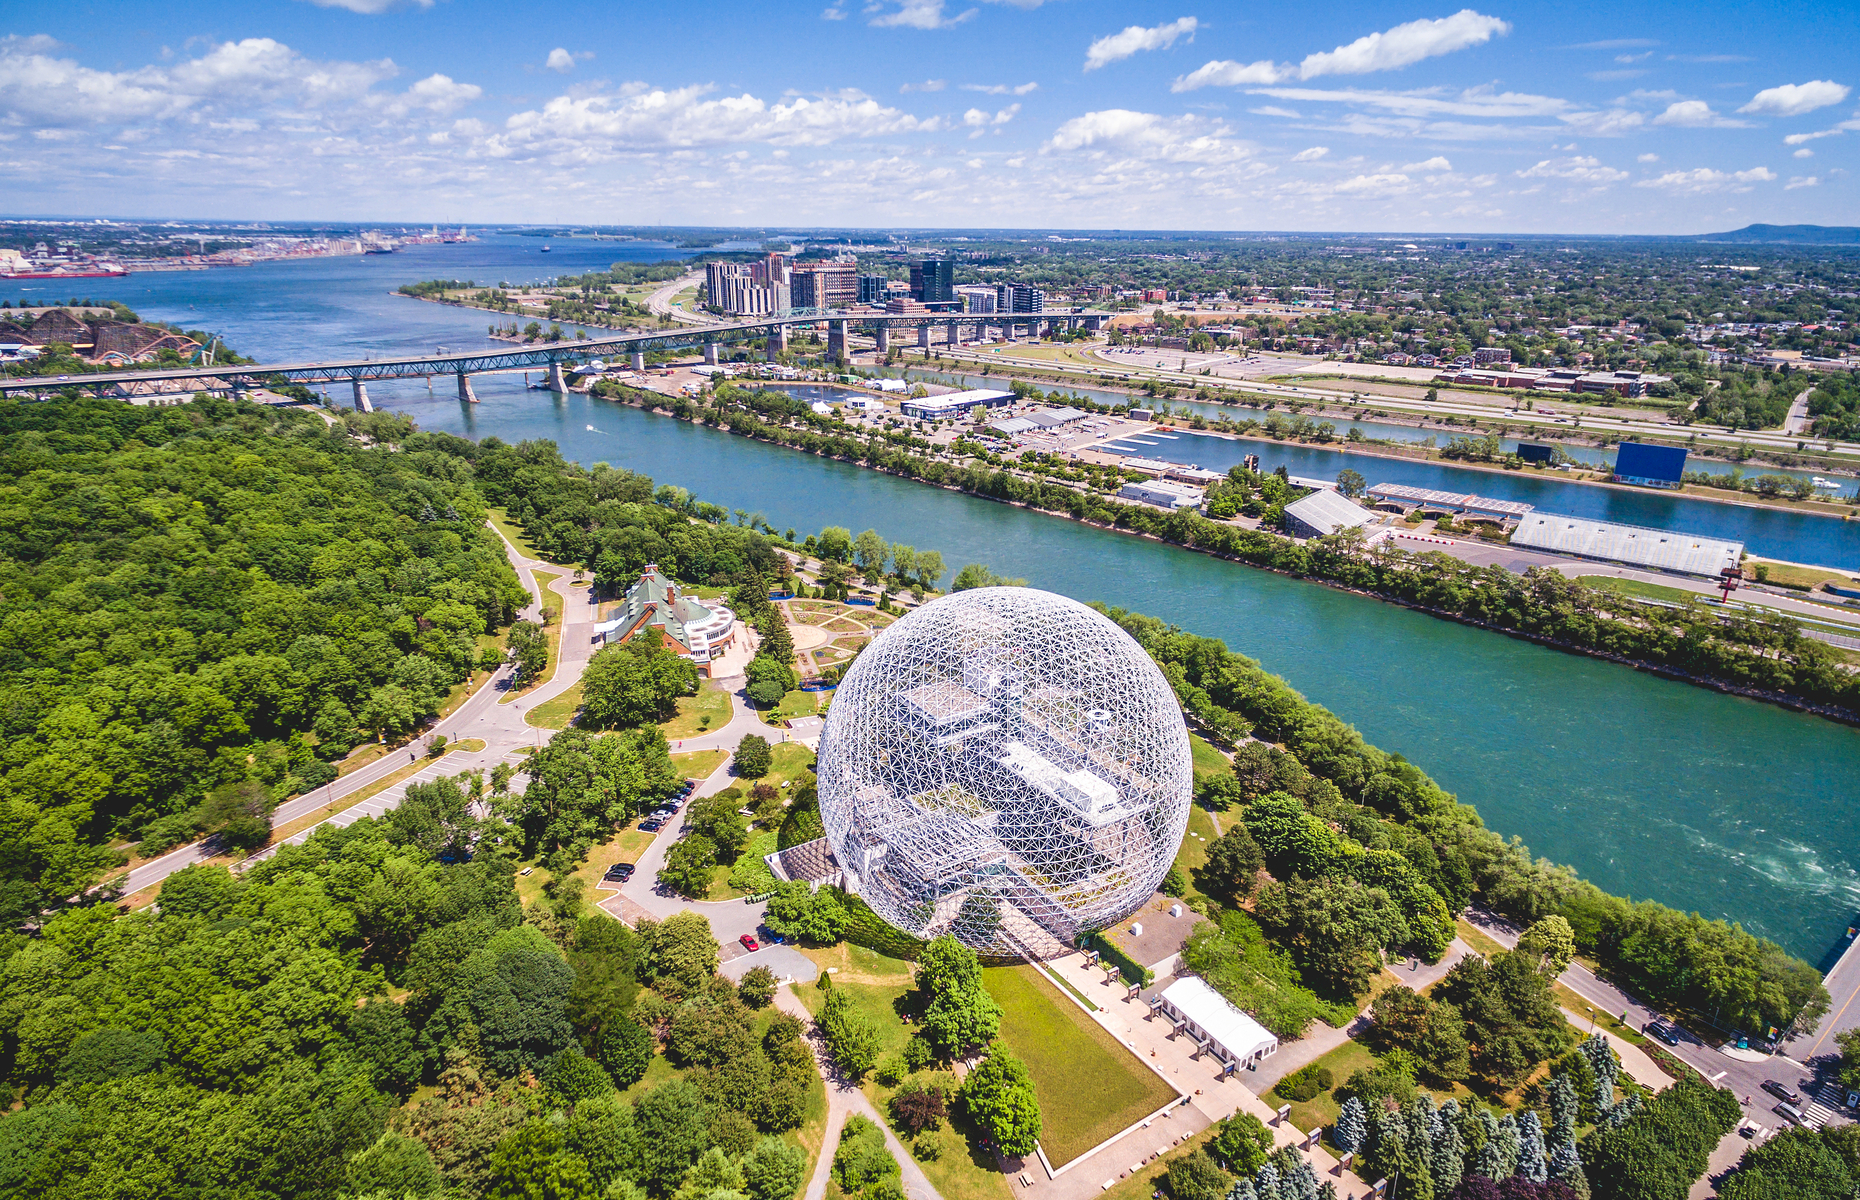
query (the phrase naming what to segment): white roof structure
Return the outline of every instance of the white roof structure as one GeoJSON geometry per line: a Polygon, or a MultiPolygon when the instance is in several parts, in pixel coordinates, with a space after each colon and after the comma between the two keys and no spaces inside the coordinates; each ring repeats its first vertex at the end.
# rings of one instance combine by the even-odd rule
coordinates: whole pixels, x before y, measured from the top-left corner
{"type": "Polygon", "coordinates": [[[1197,1028],[1199,1033],[1215,1043],[1224,1059],[1242,1061],[1272,1053],[1279,1047],[1278,1039],[1247,1014],[1243,1013],[1199,977],[1180,978],[1160,995],[1165,1007],[1197,1028]]]}
{"type": "Polygon", "coordinates": [[[913,415],[930,416],[944,415],[964,411],[982,404],[991,407],[1003,405],[1013,400],[1013,393],[986,389],[973,389],[951,393],[917,398],[907,401],[905,406],[913,415]]]}
{"type": "Polygon", "coordinates": [[[1332,534],[1343,528],[1365,525],[1376,519],[1375,514],[1362,508],[1350,500],[1333,491],[1317,491],[1286,506],[1284,511],[1289,518],[1293,518],[1303,527],[1317,531],[1317,535],[1332,534]]]}
{"type": "Polygon", "coordinates": [[[1511,537],[1511,544],[1595,559],[1639,565],[1688,574],[1717,577],[1723,568],[1739,565],[1745,544],[1684,533],[1547,513],[1533,512],[1522,519],[1511,537]]]}

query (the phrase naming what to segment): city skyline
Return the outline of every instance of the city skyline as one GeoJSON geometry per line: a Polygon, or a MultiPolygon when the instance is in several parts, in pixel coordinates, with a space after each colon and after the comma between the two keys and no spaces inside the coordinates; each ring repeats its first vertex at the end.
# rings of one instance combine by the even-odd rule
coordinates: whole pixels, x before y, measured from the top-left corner
{"type": "Polygon", "coordinates": [[[718,4],[698,18],[593,8],[537,28],[509,27],[509,12],[474,3],[274,0],[192,7],[182,28],[95,21],[82,35],[20,20],[0,40],[0,207],[13,214],[651,225],[1699,234],[1759,223],[1848,225],[1859,109],[1847,56],[1860,14],[1781,5],[1755,25],[1736,9],[1655,5],[1596,19],[1540,3],[1332,8],[1322,14],[1231,15],[1190,4],[909,0],[767,9],[718,4]]]}

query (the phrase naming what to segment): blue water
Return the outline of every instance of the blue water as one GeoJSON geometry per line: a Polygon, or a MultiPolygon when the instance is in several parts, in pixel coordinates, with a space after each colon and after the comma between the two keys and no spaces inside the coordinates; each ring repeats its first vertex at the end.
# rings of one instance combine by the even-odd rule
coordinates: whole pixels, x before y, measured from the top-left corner
{"type": "MultiPolygon", "coordinates": [[[[479,378],[475,406],[417,380],[371,384],[376,404],[408,412],[424,426],[475,437],[551,438],[576,462],[604,461],[682,484],[715,504],[764,513],[775,526],[806,532],[837,523],[942,552],[951,569],[977,561],[1067,595],[1132,607],[1228,642],[1359,728],[1370,741],[1416,761],[1498,828],[1615,892],[1733,919],[1813,960],[1832,947],[1859,905],[1860,731],[1427,617],[1403,609],[1161,545],[833,463],[588,397],[525,391],[521,375],[479,378]]],[[[391,296],[400,283],[435,277],[520,282],[675,255],[668,246],[554,241],[544,257],[538,240],[496,236],[478,245],[417,247],[392,255],[84,281],[79,298],[121,299],[145,315],[216,331],[242,353],[277,362],[480,346],[490,315],[391,296]]],[[[1404,470],[1434,471],[1402,480],[1496,496],[1499,482],[1545,489],[1533,502],[1565,512],[1582,503],[1676,503],[1659,497],[1286,446],[1195,438],[1185,460],[1220,466],[1219,454],[1251,449],[1299,474],[1332,476],[1346,464],[1377,480],[1404,470]]],[[[1827,563],[1852,559],[1851,527],[1833,521],[1685,501],[1674,522],[1768,520],[1749,540],[1758,552],[1827,563]]],[[[14,283],[0,287],[0,298],[59,299],[14,283]]],[[[1615,517],[1648,523],[1648,509],[1613,510],[1615,517]]]]}

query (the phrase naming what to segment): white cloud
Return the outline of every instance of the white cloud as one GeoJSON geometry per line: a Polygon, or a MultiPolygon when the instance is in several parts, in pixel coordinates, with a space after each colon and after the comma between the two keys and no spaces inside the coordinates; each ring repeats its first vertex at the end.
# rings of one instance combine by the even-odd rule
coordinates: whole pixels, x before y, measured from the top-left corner
{"type": "Polygon", "coordinates": [[[480,98],[484,91],[479,85],[458,83],[443,74],[435,74],[416,83],[403,94],[388,101],[383,107],[392,115],[399,115],[417,108],[437,115],[448,115],[464,105],[480,98]]]}
{"type": "Polygon", "coordinates": [[[1425,173],[1434,172],[1452,172],[1452,167],[1450,161],[1443,156],[1435,156],[1425,160],[1414,163],[1406,164],[1400,169],[1404,172],[1425,173]]]}
{"type": "Polygon", "coordinates": [[[1560,115],[1559,120],[1585,134],[1593,136],[1619,136],[1638,130],[1645,122],[1644,114],[1618,107],[1609,110],[1573,112],[1560,115]]]}
{"type": "Polygon", "coordinates": [[[1725,172],[1707,168],[1668,172],[1654,179],[1637,181],[1636,187],[1659,188],[1681,193],[1694,194],[1729,191],[1738,192],[1749,191],[1753,183],[1774,181],[1777,175],[1764,166],[1743,171],[1725,172]]]}
{"type": "Polygon", "coordinates": [[[1519,178],[1558,178],[1593,184],[1603,184],[1615,182],[1628,177],[1628,172],[1605,166],[1596,158],[1589,156],[1575,156],[1559,159],[1549,159],[1541,161],[1529,168],[1515,173],[1519,178]]]}
{"type": "Polygon", "coordinates": [[[1294,79],[1306,80],[1322,76],[1363,74],[1396,69],[1431,58],[1473,47],[1509,32],[1511,26],[1500,19],[1465,9],[1444,19],[1411,21],[1382,32],[1373,33],[1330,51],[1310,54],[1298,65],[1261,60],[1246,64],[1230,61],[1212,61],[1173,82],[1172,91],[1181,92],[1208,86],[1268,85],[1294,79]]]}
{"type": "Polygon", "coordinates": [[[1297,111],[1277,106],[1266,105],[1247,109],[1247,111],[1255,115],[1294,119],[1298,119],[1300,115],[1297,111]]]}
{"type": "Polygon", "coordinates": [[[1820,182],[1817,176],[1799,176],[1791,178],[1785,186],[1785,191],[1818,186],[1820,182]]]}
{"type": "Polygon", "coordinates": [[[941,92],[947,88],[947,81],[939,79],[933,79],[918,83],[908,83],[901,85],[899,89],[900,93],[910,93],[914,92],[929,93],[941,92]]]}
{"type": "Polygon", "coordinates": [[[1088,48],[1083,70],[1090,71],[1130,57],[1140,52],[1169,48],[1179,39],[1186,37],[1191,42],[1199,24],[1196,17],[1186,16],[1172,22],[1152,27],[1132,25],[1115,34],[1105,36],[1092,42],[1088,48]]]}
{"type": "Polygon", "coordinates": [[[558,47],[550,52],[544,65],[546,69],[560,73],[568,73],[574,69],[575,61],[575,56],[564,48],[558,47]]]}
{"type": "Polygon", "coordinates": [[[1322,146],[1314,146],[1295,154],[1291,160],[1295,162],[1313,162],[1324,158],[1329,152],[1329,148],[1322,146]]]}
{"type": "Polygon", "coordinates": [[[1322,103],[1341,103],[1381,109],[1406,116],[1456,115],[1491,119],[1559,115],[1571,109],[1569,101],[1524,93],[1495,93],[1483,88],[1471,89],[1455,94],[1439,89],[1400,91],[1364,89],[1261,88],[1249,89],[1249,93],[1281,99],[1322,103]]]}
{"type": "Polygon", "coordinates": [[[1137,158],[1185,162],[1216,162],[1246,157],[1248,151],[1225,140],[1226,128],[1192,115],[1171,118],[1123,109],[1112,109],[1088,113],[1064,122],[1042,148],[1046,153],[1079,151],[1116,152],[1137,158]]]}
{"type": "Polygon", "coordinates": [[[960,90],[990,95],[1006,95],[1023,96],[1038,90],[1038,82],[1029,82],[1024,84],[1014,85],[999,84],[995,85],[965,84],[960,86],[960,90]]]}
{"type": "Polygon", "coordinates": [[[1700,100],[1686,100],[1673,102],[1658,116],[1652,120],[1654,125],[1688,128],[1748,128],[1749,123],[1727,118],[1713,111],[1707,102],[1700,100]]]}
{"type": "Polygon", "coordinates": [[[1804,147],[1793,151],[1793,157],[1800,159],[1812,158],[1814,155],[1814,150],[1804,147]]]}
{"type": "Polygon", "coordinates": [[[1813,80],[1802,84],[1788,84],[1761,90],[1739,112],[1776,117],[1789,117],[1801,115],[1845,100],[1851,90],[1848,86],[1826,80],[1813,80]]]}
{"type": "Polygon", "coordinates": [[[946,28],[966,22],[976,16],[980,9],[970,8],[952,18],[944,13],[945,0],[905,0],[896,11],[873,17],[869,24],[876,27],[901,27],[925,30],[946,28]]]}
{"type": "Polygon", "coordinates": [[[846,15],[845,11],[837,5],[831,5],[822,11],[820,19],[837,21],[845,19],[846,15]]]}
{"type": "Polygon", "coordinates": [[[1860,119],[1844,122],[1830,129],[1805,133],[1789,134],[1783,140],[1786,145],[1800,145],[1815,140],[1842,135],[1843,131],[1860,129],[1860,119]]]}
{"type": "Polygon", "coordinates": [[[965,126],[973,128],[1005,125],[1020,111],[1021,105],[1014,104],[991,115],[984,110],[971,108],[962,116],[962,122],[965,126]]]}
{"type": "Polygon", "coordinates": [[[492,153],[509,154],[522,150],[594,158],[640,149],[701,147],[737,142],[760,142],[781,145],[825,145],[839,140],[935,130],[944,126],[936,117],[926,121],[853,92],[772,104],[749,94],[707,100],[708,85],[675,89],[629,89],[620,93],[555,97],[540,109],[515,114],[506,121],[505,132],[488,145],[492,153]]]}
{"type": "Polygon", "coordinates": [[[1409,190],[1410,179],[1407,175],[1399,173],[1379,173],[1356,176],[1336,185],[1333,192],[1348,196],[1380,198],[1401,194],[1409,190]]]}
{"type": "Polygon", "coordinates": [[[1652,153],[1643,153],[1637,156],[1637,161],[1644,164],[1650,164],[1660,161],[1660,155],[1652,153]]]}

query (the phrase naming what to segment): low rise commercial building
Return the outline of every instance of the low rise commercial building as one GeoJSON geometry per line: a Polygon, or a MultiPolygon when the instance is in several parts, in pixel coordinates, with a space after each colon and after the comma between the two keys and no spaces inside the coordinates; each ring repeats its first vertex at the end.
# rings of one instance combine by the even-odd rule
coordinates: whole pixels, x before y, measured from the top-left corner
{"type": "Polygon", "coordinates": [[[900,404],[904,416],[920,419],[946,419],[980,408],[995,408],[1011,406],[1015,398],[1011,392],[980,389],[907,399],[900,404]]]}
{"type": "Polygon", "coordinates": [[[663,635],[664,645],[687,656],[704,669],[733,638],[736,626],[733,612],[718,601],[702,602],[681,592],[678,584],[662,573],[655,564],[647,564],[638,581],[630,588],[615,618],[594,625],[594,635],[604,644],[616,644],[655,630],[663,635]]]}
{"type": "Polygon", "coordinates": [[[1250,1016],[1241,1011],[1201,978],[1192,976],[1178,980],[1162,992],[1155,1002],[1156,1011],[1175,1022],[1182,1031],[1194,1037],[1203,1048],[1227,1064],[1250,1069],[1279,1049],[1279,1040],[1250,1016]]]}
{"type": "Polygon", "coordinates": [[[1117,494],[1117,498],[1151,505],[1171,511],[1199,507],[1206,495],[1201,489],[1159,478],[1155,479],[1125,482],[1117,494]]]}
{"type": "Polygon", "coordinates": [[[1641,566],[1695,576],[1717,577],[1727,568],[1739,568],[1744,550],[1743,543],[1665,530],[1555,514],[1535,512],[1522,519],[1510,538],[1510,544],[1561,553],[1583,558],[1641,566]]]}
{"type": "Polygon", "coordinates": [[[1306,538],[1330,535],[1344,529],[1364,526],[1377,519],[1374,513],[1335,492],[1319,490],[1286,506],[1283,512],[1288,526],[1294,537],[1306,538]]]}

